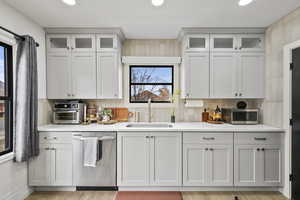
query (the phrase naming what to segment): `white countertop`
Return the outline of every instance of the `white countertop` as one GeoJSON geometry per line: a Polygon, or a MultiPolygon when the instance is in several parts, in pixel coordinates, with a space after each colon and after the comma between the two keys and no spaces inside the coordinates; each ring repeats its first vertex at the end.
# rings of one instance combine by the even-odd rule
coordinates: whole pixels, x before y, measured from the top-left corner
{"type": "MultiPolygon", "coordinates": [[[[84,132],[88,131],[93,132],[99,132],[112,131],[116,132],[147,131],[157,131],[168,132],[175,131],[179,132],[184,131],[191,131],[196,132],[194,131],[205,132],[278,132],[284,132],[284,130],[282,129],[265,125],[242,125],[220,124],[211,124],[200,122],[180,122],[173,124],[173,128],[130,128],[126,127],[129,123],[119,123],[112,125],[101,125],[97,124],[83,125],[55,125],[53,124],[41,126],[38,127],[38,131],[45,132],[84,132]]],[[[140,122],[144,125],[146,123],[140,122]]]]}

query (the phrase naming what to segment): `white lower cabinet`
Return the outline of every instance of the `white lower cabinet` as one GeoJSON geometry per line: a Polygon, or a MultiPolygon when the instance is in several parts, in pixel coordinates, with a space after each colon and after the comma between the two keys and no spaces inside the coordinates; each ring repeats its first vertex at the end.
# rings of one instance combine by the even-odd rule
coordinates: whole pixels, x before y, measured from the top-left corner
{"type": "Polygon", "coordinates": [[[234,155],[235,153],[235,158],[234,162],[235,168],[234,174],[236,186],[282,186],[282,148],[280,142],[280,134],[269,133],[264,135],[251,133],[248,134],[242,133],[239,134],[243,137],[236,137],[234,155]],[[248,141],[244,138],[248,137],[248,141]],[[252,134],[253,136],[249,135],[252,134]]]}
{"type": "Polygon", "coordinates": [[[50,158],[51,160],[51,154],[49,150],[49,146],[47,145],[41,145],[40,147],[40,151],[39,156],[36,157],[30,160],[29,165],[29,185],[32,186],[47,186],[51,184],[51,170],[50,172],[51,167],[50,162],[51,164],[50,158]]]}
{"type": "Polygon", "coordinates": [[[161,133],[157,132],[153,133],[145,132],[137,132],[133,133],[118,133],[118,139],[117,178],[118,186],[181,186],[181,161],[182,163],[181,154],[181,133],[175,132],[161,133]]]}
{"type": "MultiPolygon", "coordinates": [[[[51,134],[47,134],[46,137],[40,134],[40,138],[49,138],[48,141],[43,142],[40,146],[40,153],[37,157],[30,160],[29,165],[29,185],[32,186],[72,186],[73,179],[72,174],[73,171],[72,166],[72,143],[57,143],[50,138],[51,134]]],[[[55,136],[58,142],[60,140],[59,136],[55,136]]]]}
{"type": "MultiPolygon", "coordinates": [[[[228,133],[228,139],[232,142],[222,144],[221,145],[222,141],[218,141],[218,137],[221,135],[215,136],[211,133],[209,137],[206,136],[207,134],[196,133],[191,135],[190,133],[186,135],[183,133],[184,142],[183,147],[183,186],[233,186],[233,140],[232,133],[228,133]],[[196,138],[202,138],[209,140],[206,142],[202,142],[196,138]],[[194,139],[193,143],[191,139],[194,139]]],[[[223,140],[226,141],[227,139],[223,140]]]]}

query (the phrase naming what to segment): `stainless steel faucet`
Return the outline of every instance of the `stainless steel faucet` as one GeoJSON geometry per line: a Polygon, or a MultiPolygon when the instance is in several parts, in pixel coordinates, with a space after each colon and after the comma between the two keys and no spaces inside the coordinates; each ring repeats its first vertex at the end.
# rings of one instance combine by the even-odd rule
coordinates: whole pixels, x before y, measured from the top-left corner
{"type": "Polygon", "coordinates": [[[151,98],[149,98],[148,101],[148,121],[150,124],[152,120],[151,119],[151,114],[152,116],[151,109],[151,98]]]}

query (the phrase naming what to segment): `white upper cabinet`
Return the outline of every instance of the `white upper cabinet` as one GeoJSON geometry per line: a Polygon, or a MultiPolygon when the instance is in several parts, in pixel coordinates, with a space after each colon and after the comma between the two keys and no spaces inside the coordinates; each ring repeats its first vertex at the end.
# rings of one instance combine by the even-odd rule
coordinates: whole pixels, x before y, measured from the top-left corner
{"type": "Polygon", "coordinates": [[[95,35],[97,34],[49,34],[47,37],[47,93],[48,99],[117,99],[122,98],[122,77],[121,54],[121,44],[117,34],[95,35]]]}
{"type": "Polygon", "coordinates": [[[71,46],[71,36],[69,35],[60,34],[56,34],[54,35],[48,35],[47,38],[47,52],[56,52],[54,53],[61,52],[68,52],[70,50],[71,46]]]}
{"type": "Polygon", "coordinates": [[[209,34],[201,34],[199,35],[188,35],[184,40],[184,45],[185,51],[209,51],[209,34]]]}
{"type": "Polygon", "coordinates": [[[233,98],[237,96],[238,89],[237,88],[238,75],[237,72],[237,55],[229,52],[225,53],[218,52],[214,53],[211,53],[210,64],[210,97],[213,98],[233,98]]]}
{"type": "Polygon", "coordinates": [[[264,53],[254,52],[243,52],[238,54],[239,70],[238,74],[239,80],[239,85],[238,83],[239,89],[238,94],[239,98],[264,98],[264,93],[265,89],[264,84],[265,70],[264,65],[265,67],[265,57],[264,53]]]}
{"type": "Polygon", "coordinates": [[[65,99],[72,98],[71,83],[71,56],[69,53],[65,52],[59,52],[57,53],[48,53],[47,56],[47,95],[48,99],[65,99]]]}
{"type": "Polygon", "coordinates": [[[225,34],[213,34],[211,35],[210,36],[210,47],[211,51],[233,51],[237,50],[238,46],[238,42],[236,36],[237,35],[225,34]]]}
{"type": "Polygon", "coordinates": [[[73,35],[72,38],[72,47],[71,47],[74,52],[95,52],[96,48],[95,45],[96,47],[95,39],[95,35],[91,34],[83,34],[81,35],[73,35]]]}
{"type": "Polygon", "coordinates": [[[201,53],[185,53],[184,60],[183,58],[184,65],[181,70],[182,74],[181,73],[183,84],[182,82],[182,87],[185,87],[183,96],[186,98],[209,98],[209,53],[207,52],[203,52],[201,53]]]}
{"type": "Polygon", "coordinates": [[[111,35],[107,34],[109,35],[97,35],[96,42],[97,40],[97,51],[109,51],[116,50],[120,47],[117,35],[111,35]]]}
{"type": "Polygon", "coordinates": [[[121,59],[118,52],[103,52],[101,53],[97,53],[97,98],[104,99],[113,99],[122,98],[122,91],[121,93],[122,85],[122,68],[120,59],[121,59]]]}
{"type": "Polygon", "coordinates": [[[264,35],[260,34],[243,34],[237,36],[238,40],[238,50],[243,51],[264,51],[264,46],[265,41],[264,39],[264,35]]]}
{"type": "Polygon", "coordinates": [[[85,53],[74,53],[73,52],[71,61],[72,63],[72,97],[78,99],[95,99],[96,97],[96,80],[97,76],[96,71],[96,54],[92,52],[93,53],[85,53]]]}

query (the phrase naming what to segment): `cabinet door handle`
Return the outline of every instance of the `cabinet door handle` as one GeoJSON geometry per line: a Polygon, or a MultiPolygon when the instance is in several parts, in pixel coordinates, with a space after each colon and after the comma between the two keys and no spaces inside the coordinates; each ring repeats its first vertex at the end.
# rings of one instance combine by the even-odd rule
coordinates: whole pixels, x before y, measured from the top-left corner
{"type": "Polygon", "coordinates": [[[210,149],[206,148],[205,147],[205,151],[208,151],[210,149]]]}
{"type": "Polygon", "coordinates": [[[208,150],[212,151],[215,149],[211,148],[208,150]]]}
{"type": "Polygon", "coordinates": [[[242,93],[239,93],[239,96],[242,96],[242,93]]]}
{"type": "Polygon", "coordinates": [[[261,138],[255,137],[254,140],[261,141],[266,141],[268,139],[266,138],[261,138]]]}
{"type": "Polygon", "coordinates": [[[215,140],[215,138],[213,137],[204,137],[201,139],[206,140],[215,140]]]}
{"type": "Polygon", "coordinates": [[[56,150],[56,148],[51,148],[51,150],[56,150]]]}
{"type": "Polygon", "coordinates": [[[149,137],[153,139],[155,137],[153,136],[149,137]]]}
{"type": "Polygon", "coordinates": [[[50,150],[50,148],[45,148],[45,150],[50,150]]]}
{"type": "Polygon", "coordinates": [[[54,140],[57,140],[57,137],[53,137],[54,140]]]}
{"type": "Polygon", "coordinates": [[[242,50],[242,47],[240,47],[239,50],[242,50]]]}
{"type": "Polygon", "coordinates": [[[147,136],[146,136],[147,139],[151,137],[147,136]]]}
{"type": "Polygon", "coordinates": [[[236,98],[238,95],[238,93],[235,93],[236,98]]]}

